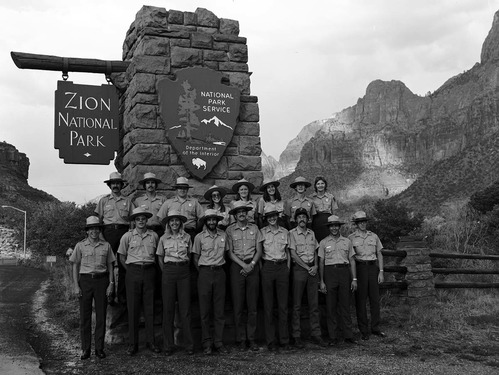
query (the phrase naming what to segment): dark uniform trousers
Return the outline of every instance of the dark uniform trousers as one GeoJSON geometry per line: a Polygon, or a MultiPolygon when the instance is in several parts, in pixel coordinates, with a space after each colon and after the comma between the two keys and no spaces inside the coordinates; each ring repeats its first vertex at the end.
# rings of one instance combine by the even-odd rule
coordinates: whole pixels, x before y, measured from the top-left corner
{"type": "Polygon", "coordinates": [[[240,274],[241,268],[236,262],[232,262],[230,272],[234,318],[236,342],[245,342],[246,338],[250,341],[254,341],[257,323],[257,305],[259,294],[259,286],[260,272],[259,267],[257,264],[249,275],[245,276],[240,274]],[[242,317],[245,299],[246,300],[247,310],[247,324],[245,329],[242,323],[242,317]]]}
{"type": "Polygon", "coordinates": [[[320,337],[321,333],[319,317],[318,298],[319,277],[318,273],[314,276],[310,275],[307,270],[297,264],[293,264],[293,288],[292,292],[293,298],[292,327],[292,336],[298,339],[301,335],[301,330],[300,317],[301,305],[304,291],[307,291],[308,306],[309,310],[310,331],[312,337],[320,337]]]}
{"type": "Polygon", "coordinates": [[[263,260],[263,267],[261,273],[264,310],[265,334],[267,346],[275,341],[275,328],[273,319],[274,295],[277,297],[278,319],[278,325],[279,341],[281,345],[285,345],[289,343],[288,323],[288,304],[289,282],[289,271],[287,265],[287,260],[278,263],[263,260]]]}
{"type": "Polygon", "coordinates": [[[138,339],[139,327],[140,308],[142,304],[144,314],[146,339],[150,343],[154,343],[154,286],[156,271],[155,264],[142,265],[127,264],[126,285],[129,331],[129,336],[130,345],[137,346],[139,341],[138,339]]]}
{"type": "Polygon", "coordinates": [[[364,262],[357,261],[356,265],[358,284],[356,295],[356,307],[358,327],[362,334],[369,334],[368,327],[367,307],[366,305],[367,299],[369,296],[369,301],[371,317],[371,331],[379,331],[380,315],[379,292],[378,278],[379,270],[376,264],[376,261],[364,262]]]}
{"type": "Polygon", "coordinates": [[[193,343],[191,331],[191,286],[190,264],[186,260],[178,265],[167,262],[164,264],[162,280],[163,312],[163,344],[166,350],[174,348],[174,331],[175,303],[178,299],[178,305],[180,321],[180,327],[183,332],[183,344],[187,350],[193,349],[193,343]]]}
{"type": "Polygon", "coordinates": [[[104,346],[107,304],[107,300],[106,291],[109,284],[109,280],[108,273],[106,272],[94,278],[89,274],[80,274],[79,284],[82,294],[80,301],[80,330],[82,346],[82,351],[90,351],[91,347],[92,304],[94,301],[95,307],[95,330],[94,334],[95,344],[95,350],[103,350],[104,346]]]}
{"type": "Polygon", "coordinates": [[[336,335],[339,322],[345,339],[353,338],[352,324],[351,320],[350,309],[350,266],[346,264],[344,265],[325,265],[325,282],[327,290],[326,299],[327,326],[330,339],[336,339],[336,335]],[[338,323],[337,315],[339,319],[338,323]]]}
{"type": "MultiPolygon", "coordinates": [[[[129,225],[115,225],[104,225],[103,234],[104,238],[110,245],[112,249],[113,253],[118,260],[117,251],[118,251],[121,238],[129,229],[129,225]]],[[[118,263],[118,270],[117,291],[118,303],[125,305],[126,303],[126,284],[125,280],[126,276],[126,270],[123,266],[119,260],[118,263]]]]}
{"type": "Polygon", "coordinates": [[[223,345],[223,333],[225,322],[224,308],[225,306],[226,282],[226,275],[223,266],[204,266],[199,266],[198,287],[200,313],[202,333],[202,343],[204,348],[212,346],[212,343],[217,348],[223,345]],[[213,302],[213,314],[214,322],[213,336],[212,338],[210,327],[210,311],[213,302]]]}

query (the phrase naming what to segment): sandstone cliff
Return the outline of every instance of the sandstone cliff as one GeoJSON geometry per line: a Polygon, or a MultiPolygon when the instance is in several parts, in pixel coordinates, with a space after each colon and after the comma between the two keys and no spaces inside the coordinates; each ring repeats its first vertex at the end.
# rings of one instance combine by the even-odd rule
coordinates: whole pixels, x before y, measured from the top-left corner
{"type": "MultiPolygon", "coordinates": [[[[354,105],[334,115],[331,119],[325,120],[320,128],[301,149],[300,159],[294,173],[285,179],[285,184],[299,174],[311,178],[318,174],[328,175],[332,189],[341,200],[351,203],[365,195],[377,197],[388,197],[407,189],[418,177],[425,176],[427,188],[439,186],[429,180],[440,178],[444,172],[447,179],[454,179],[455,189],[445,189],[447,195],[445,199],[438,199],[439,203],[460,195],[473,193],[471,186],[486,185],[497,178],[496,158],[499,163],[499,154],[492,140],[496,139],[499,131],[498,115],[499,93],[499,16],[496,12],[492,28],[482,47],[481,62],[476,64],[470,70],[451,78],[432,94],[424,97],[413,94],[401,81],[388,82],[376,80],[367,87],[365,96],[354,105]],[[460,173],[466,160],[478,173],[460,173]]],[[[415,207],[425,193],[424,189],[419,188],[410,195],[405,195],[404,201],[415,207]]]]}

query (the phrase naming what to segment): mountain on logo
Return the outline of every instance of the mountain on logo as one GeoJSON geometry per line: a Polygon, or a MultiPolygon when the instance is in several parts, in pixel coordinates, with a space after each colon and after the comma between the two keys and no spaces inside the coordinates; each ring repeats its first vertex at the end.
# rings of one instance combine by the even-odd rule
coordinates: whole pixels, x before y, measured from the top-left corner
{"type": "Polygon", "coordinates": [[[230,129],[232,129],[233,128],[227,125],[216,116],[213,116],[212,118],[208,120],[206,119],[201,120],[202,123],[207,124],[211,123],[212,124],[218,127],[219,125],[226,127],[230,129]]]}

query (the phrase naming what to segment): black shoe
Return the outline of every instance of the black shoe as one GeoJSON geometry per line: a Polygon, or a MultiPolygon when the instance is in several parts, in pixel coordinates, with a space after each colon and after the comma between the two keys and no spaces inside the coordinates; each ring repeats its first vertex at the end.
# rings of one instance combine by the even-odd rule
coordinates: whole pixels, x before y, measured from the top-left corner
{"type": "Polygon", "coordinates": [[[252,351],[258,351],[259,349],[258,345],[253,341],[250,341],[249,345],[249,349],[252,351]]]}
{"type": "Polygon", "coordinates": [[[220,346],[215,348],[218,353],[223,354],[227,354],[229,353],[227,349],[224,345],[222,345],[220,346]]]}
{"type": "Polygon", "coordinates": [[[293,349],[292,348],[289,344],[282,344],[281,347],[281,349],[285,351],[289,351],[293,349]]]}
{"type": "Polygon", "coordinates": [[[160,353],[161,352],[160,348],[154,345],[154,343],[146,343],[146,348],[147,348],[152,352],[156,353],[160,353]]]}
{"type": "Polygon", "coordinates": [[[299,349],[303,349],[305,346],[301,340],[300,338],[295,338],[294,346],[299,349]]]}
{"type": "Polygon", "coordinates": [[[174,349],[170,347],[169,347],[165,349],[164,352],[165,356],[170,356],[174,353],[174,349]]]}
{"type": "Polygon", "coordinates": [[[369,335],[366,333],[362,333],[361,335],[361,339],[365,341],[369,340],[369,335]]]}
{"type": "Polygon", "coordinates": [[[353,338],[345,338],[345,343],[352,344],[356,345],[357,343],[357,341],[353,338]]]}
{"type": "Polygon", "coordinates": [[[83,351],[82,352],[80,358],[81,360],[85,360],[89,358],[91,353],[90,354],[90,350],[85,350],[83,351]]]}
{"type": "Polygon", "coordinates": [[[101,359],[107,358],[106,357],[106,355],[104,351],[102,350],[95,350],[95,356],[101,359]]]}
{"type": "Polygon", "coordinates": [[[323,347],[327,346],[327,345],[324,341],[320,336],[312,336],[311,339],[312,342],[317,345],[323,347]]]}
{"type": "Polygon", "coordinates": [[[187,356],[188,355],[193,355],[194,353],[194,349],[190,348],[188,349],[186,349],[187,356]]]}
{"type": "Polygon", "coordinates": [[[372,331],[371,333],[374,335],[378,336],[383,338],[386,337],[386,334],[380,331],[372,331]]]}
{"type": "Polygon", "coordinates": [[[235,345],[236,349],[240,352],[246,351],[247,347],[246,349],[246,344],[243,340],[242,342],[236,342],[235,345]]]}
{"type": "Polygon", "coordinates": [[[128,347],[127,351],[127,355],[131,356],[135,355],[138,351],[138,350],[137,346],[132,345],[128,347]]]}
{"type": "Polygon", "coordinates": [[[212,347],[210,346],[206,347],[205,347],[203,351],[203,354],[206,355],[211,355],[212,353],[212,347]]]}
{"type": "Polygon", "coordinates": [[[329,346],[335,346],[339,344],[337,343],[339,343],[337,338],[336,338],[329,340],[328,345],[329,346]]]}
{"type": "Polygon", "coordinates": [[[268,343],[267,349],[268,347],[268,351],[273,352],[277,351],[277,347],[273,342],[269,344],[268,343]]]}

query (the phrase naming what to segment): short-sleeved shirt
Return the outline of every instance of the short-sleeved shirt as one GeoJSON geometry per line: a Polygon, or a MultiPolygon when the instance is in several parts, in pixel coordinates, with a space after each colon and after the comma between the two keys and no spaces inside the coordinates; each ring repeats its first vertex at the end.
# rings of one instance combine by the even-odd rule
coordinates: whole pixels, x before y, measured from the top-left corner
{"type": "Polygon", "coordinates": [[[287,254],[286,249],[288,245],[288,231],[280,226],[274,231],[269,224],[268,226],[261,228],[261,232],[264,239],[263,246],[263,253],[262,257],[264,260],[275,261],[282,260],[287,258],[287,254]]]}
{"type": "Polygon", "coordinates": [[[182,230],[180,230],[178,234],[175,235],[168,231],[160,238],[157,249],[156,254],[162,257],[164,262],[181,262],[190,260],[191,246],[191,238],[189,234],[182,230]]]}
{"type": "Polygon", "coordinates": [[[164,220],[168,215],[169,211],[172,210],[178,211],[188,219],[184,225],[184,229],[196,229],[197,220],[203,216],[204,211],[198,200],[192,197],[188,197],[184,200],[182,200],[177,196],[176,196],[165,201],[159,210],[157,216],[160,222],[164,220]]]}
{"type": "Polygon", "coordinates": [[[155,263],[155,254],[158,241],[158,236],[153,230],[146,230],[146,232],[141,234],[136,228],[131,231],[129,231],[122,236],[118,250],[119,254],[126,256],[125,264],[140,263],[155,263]]]}
{"type": "Polygon", "coordinates": [[[284,201],[280,200],[281,201],[273,201],[265,202],[263,198],[258,201],[258,203],[257,212],[261,215],[263,215],[267,207],[269,211],[274,211],[274,210],[278,212],[281,218],[284,214],[284,201]]]}
{"type": "Polygon", "coordinates": [[[230,223],[230,216],[228,212],[229,210],[226,206],[224,212],[220,211],[220,208],[212,208],[215,209],[219,215],[223,217],[223,219],[219,221],[217,225],[220,226],[227,227],[230,223]]]}
{"type": "Polygon", "coordinates": [[[349,264],[351,258],[354,254],[353,247],[351,241],[347,238],[340,235],[338,238],[329,235],[321,241],[319,245],[318,256],[324,259],[325,265],[344,264],[349,264]]]}
{"type": "Polygon", "coordinates": [[[164,196],[158,194],[152,199],[147,196],[147,194],[145,194],[137,198],[133,202],[134,207],[140,207],[152,213],[154,215],[148,219],[147,224],[149,226],[157,226],[161,225],[161,224],[157,216],[158,211],[166,200],[164,196]]]}
{"type": "Polygon", "coordinates": [[[225,260],[224,256],[226,248],[226,237],[225,232],[218,228],[215,234],[210,233],[208,230],[204,230],[195,236],[192,253],[200,255],[198,265],[211,266],[219,266],[225,264],[225,260]]]}
{"type": "Polygon", "coordinates": [[[369,261],[377,259],[377,252],[382,250],[383,247],[377,235],[371,231],[367,231],[363,233],[357,230],[348,237],[352,243],[355,255],[355,259],[358,260],[369,261]]]}
{"type": "Polygon", "coordinates": [[[327,192],[320,198],[315,191],[310,198],[312,199],[316,213],[326,213],[331,215],[335,212],[333,211],[338,209],[338,205],[336,200],[334,196],[327,192]]]}
{"type": "MultiPolygon", "coordinates": [[[[249,223],[255,223],[255,217],[256,203],[252,200],[250,200],[245,202],[247,206],[252,208],[251,210],[247,212],[247,219],[249,223]]],[[[233,208],[236,201],[237,200],[234,200],[230,202],[230,206],[231,210],[233,208]]],[[[236,222],[236,220],[232,215],[231,219],[231,223],[232,223],[236,222]]]]}
{"type": "Polygon", "coordinates": [[[228,242],[232,244],[233,251],[236,256],[243,261],[252,259],[256,251],[256,245],[264,240],[263,239],[261,232],[255,224],[249,223],[244,227],[240,227],[238,223],[237,223],[228,227],[226,233],[228,242]]]}
{"type": "Polygon", "coordinates": [[[311,221],[313,215],[317,214],[316,213],[313,201],[307,197],[301,198],[301,199],[296,196],[290,199],[286,202],[285,209],[285,214],[288,215],[290,221],[295,223],[295,217],[294,219],[295,211],[299,208],[304,208],[307,210],[309,217],[309,221],[311,221]]]}
{"type": "Polygon", "coordinates": [[[301,228],[297,227],[289,231],[289,248],[295,251],[299,258],[304,262],[309,264],[315,261],[315,253],[318,247],[318,244],[313,231],[307,228],[304,232],[301,228]]]}
{"type": "Polygon", "coordinates": [[[88,238],[77,243],[69,259],[70,262],[75,263],[80,263],[80,267],[79,274],[101,273],[108,272],[107,266],[108,262],[113,262],[116,260],[109,243],[104,241],[100,240],[95,244],[91,244],[88,238]]]}
{"type": "Polygon", "coordinates": [[[129,217],[132,212],[133,206],[131,200],[127,197],[120,196],[116,197],[110,194],[101,198],[98,203],[95,212],[102,220],[104,225],[111,224],[116,224],[129,225],[129,217]]]}

